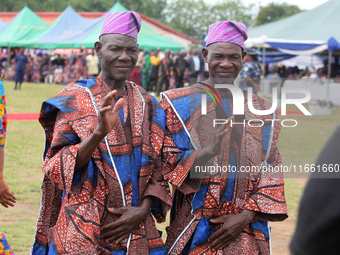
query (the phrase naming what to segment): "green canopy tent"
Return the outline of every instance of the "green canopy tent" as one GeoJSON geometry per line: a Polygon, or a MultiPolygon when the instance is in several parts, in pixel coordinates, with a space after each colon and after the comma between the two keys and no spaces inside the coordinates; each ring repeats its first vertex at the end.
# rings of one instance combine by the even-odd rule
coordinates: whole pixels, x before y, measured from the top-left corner
{"type": "Polygon", "coordinates": [[[32,48],[53,49],[63,47],[69,47],[74,45],[74,41],[78,41],[90,35],[93,31],[97,29],[98,25],[103,22],[104,16],[96,19],[87,19],[78,14],[73,8],[69,5],[49,27],[42,34],[38,34],[35,38],[31,38],[30,40],[22,40],[15,43],[18,45],[24,46],[28,48],[32,48]],[[72,25],[70,25],[70,21],[72,21],[72,25]]]}
{"type": "Polygon", "coordinates": [[[299,54],[314,54],[327,49],[327,40],[332,37],[340,38],[340,33],[338,29],[340,22],[340,15],[337,14],[340,12],[340,0],[329,0],[329,1],[313,9],[296,14],[273,22],[249,29],[248,34],[249,39],[245,42],[247,47],[273,47],[285,53],[298,55],[299,54]]]}
{"type": "MultiPolygon", "coordinates": [[[[16,43],[17,46],[23,46],[31,48],[51,49],[62,48],[78,48],[82,46],[89,48],[93,48],[95,43],[98,39],[104,20],[104,16],[98,19],[87,27],[84,27],[76,31],[82,31],[78,34],[74,34],[74,36],[66,38],[58,35],[72,34],[74,29],[70,27],[68,20],[67,21],[68,26],[63,26],[66,17],[65,12],[69,14],[73,11],[74,18],[79,18],[70,6],[69,6],[50,27],[47,31],[33,38],[28,39],[24,38],[16,43]],[[48,36],[53,33],[55,36],[48,36]]],[[[162,50],[168,49],[175,50],[183,49],[184,47],[159,34],[147,26],[142,24],[141,30],[138,36],[138,43],[141,48],[157,49],[158,47],[162,50]]],[[[119,3],[119,1],[107,12],[110,13],[121,11],[128,11],[124,6],[119,3]]]]}
{"type": "Polygon", "coordinates": [[[0,34],[0,47],[11,47],[22,46],[17,44],[22,39],[28,40],[32,38],[36,38],[40,34],[41,34],[45,31],[48,26],[42,19],[38,16],[29,8],[26,5],[15,17],[8,25],[6,29],[0,34]]]}
{"type": "MultiPolygon", "coordinates": [[[[138,42],[139,46],[143,49],[147,48],[152,50],[158,48],[158,47],[162,50],[168,49],[173,50],[179,50],[184,48],[183,46],[159,34],[144,24],[142,23],[141,29],[138,35],[138,42]]],[[[79,42],[80,45],[83,45],[88,48],[93,48],[95,43],[98,39],[101,30],[102,22],[97,30],[93,32],[90,36],[79,42]]],[[[124,6],[117,2],[114,6],[109,12],[124,11],[128,11],[124,6]]]]}
{"type": "Polygon", "coordinates": [[[0,17],[0,33],[5,30],[8,25],[8,24],[2,21],[0,17]]]}
{"type": "Polygon", "coordinates": [[[257,38],[265,35],[269,38],[273,38],[286,40],[309,41],[326,41],[331,37],[340,38],[340,32],[339,28],[340,24],[340,0],[331,0],[313,9],[306,11],[263,25],[249,29],[248,34],[248,38],[257,38]]]}
{"type": "MultiPolygon", "coordinates": [[[[299,13],[283,19],[250,29],[248,32],[248,37],[250,38],[246,44],[257,47],[263,47],[263,55],[267,46],[275,48],[284,53],[300,55],[310,55],[322,52],[328,49],[328,72],[327,76],[328,80],[327,90],[329,91],[329,85],[331,70],[331,66],[332,50],[329,49],[327,41],[333,37],[340,39],[340,33],[339,29],[340,23],[340,0],[331,0],[313,9],[299,13]]],[[[263,66],[266,64],[263,61],[263,66]]]]}
{"type": "MultiPolygon", "coordinates": [[[[26,5],[15,17],[8,25],[6,29],[0,34],[0,47],[7,47],[8,55],[10,52],[10,47],[17,47],[22,45],[18,45],[17,42],[23,39],[28,40],[28,39],[37,37],[40,34],[49,26],[29,8],[26,5]]],[[[9,62],[10,58],[7,58],[7,66],[9,66],[9,62]]],[[[9,69],[6,70],[9,72],[9,69]]]]}
{"type": "MultiPolygon", "coordinates": [[[[287,54],[300,55],[306,55],[310,56],[321,52],[328,49],[327,40],[332,37],[340,38],[340,33],[338,29],[340,22],[340,17],[338,14],[340,10],[340,0],[329,0],[329,1],[313,9],[306,11],[263,25],[249,29],[248,34],[249,39],[246,42],[246,47],[259,47],[263,48],[263,54],[262,59],[265,60],[266,48],[273,48],[287,54]]],[[[265,66],[265,62],[263,62],[263,66],[265,66]]]]}

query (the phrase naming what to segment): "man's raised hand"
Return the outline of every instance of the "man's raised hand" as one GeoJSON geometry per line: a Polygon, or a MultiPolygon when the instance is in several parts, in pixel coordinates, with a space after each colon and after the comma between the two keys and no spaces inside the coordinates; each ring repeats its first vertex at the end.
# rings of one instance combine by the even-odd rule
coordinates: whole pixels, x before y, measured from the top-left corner
{"type": "Polygon", "coordinates": [[[228,144],[230,140],[232,128],[232,124],[234,121],[234,116],[231,117],[227,119],[227,123],[223,124],[218,128],[216,133],[214,134],[214,138],[213,143],[210,147],[213,152],[214,155],[218,155],[222,153],[224,149],[228,144]]]}
{"type": "Polygon", "coordinates": [[[13,195],[9,189],[7,184],[4,178],[2,177],[0,177],[0,204],[1,204],[5,207],[11,206],[13,207],[16,200],[15,196],[13,195]]]}
{"type": "Polygon", "coordinates": [[[98,124],[97,131],[104,137],[107,135],[116,124],[118,120],[119,116],[119,113],[124,104],[124,99],[119,99],[113,108],[112,103],[114,97],[117,93],[117,91],[115,90],[111,92],[104,98],[102,103],[99,109],[98,118],[98,124]]]}

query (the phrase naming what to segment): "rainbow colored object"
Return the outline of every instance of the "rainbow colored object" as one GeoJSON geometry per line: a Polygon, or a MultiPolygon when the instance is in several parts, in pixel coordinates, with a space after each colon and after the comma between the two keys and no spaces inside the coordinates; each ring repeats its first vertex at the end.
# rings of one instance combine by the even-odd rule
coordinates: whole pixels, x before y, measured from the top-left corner
{"type": "Polygon", "coordinates": [[[5,233],[0,232],[0,255],[14,255],[14,253],[7,240],[4,234],[5,233]]]}

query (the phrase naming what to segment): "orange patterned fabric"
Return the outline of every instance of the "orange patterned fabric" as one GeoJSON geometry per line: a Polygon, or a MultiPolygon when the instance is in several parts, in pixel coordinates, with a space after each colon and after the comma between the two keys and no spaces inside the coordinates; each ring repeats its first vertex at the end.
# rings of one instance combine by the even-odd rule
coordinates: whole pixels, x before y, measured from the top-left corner
{"type": "MultiPolygon", "coordinates": [[[[171,225],[167,228],[168,235],[166,244],[171,254],[270,254],[269,239],[270,235],[267,221],[275,221],[284,220],[287,216],[287,210],[284,193],[284,182],[282,173],[240,173],[223,173],[219,176],[209,178],[197,179],[190,178],[189,171],[199,151],[211,144],[212,138],[211,134],[217,131],[213,129],[212,120],[217,118],[215,103],[211,100],[207,103],[207,115],[202,116],[200,99],[203,92],[201,88],[209,89],[200,83],[187,88],[176,89],[166,92],[162,99],[161,104],[167,116],[166,127],[166,132],[163,150],[163,173],[167,181],[176,187],[171,218],[171,225]],[[208,237],[217,230],[218,226],[209,223],[209,219],[226,214],[239,214],[244,208],[258,212],[253,222],[247,226],[238,238],[222,251],[213,252],[208,249],[208,237]],[[191,137],[198,146],[198,150],[192,149],[182,123],[184,123],[190,133],[191,137]],[[190,109],[190,117],[186,110],[196,104],[198,108],[190,109]]],[[[241,166],[260,166],[266,160],[269,166],[282,166],[281,158],[276,145],[280,129],[280,123],[276,121],[274,127],[271,127],[273,116],[257,116],[250,112],[247,106],[247,96],[245,93],[245,115],[237,117],[235,121],[242,122],[242,120],[257,119],[264,120],[263,128],[238,125],[234,125],[230,142],[222,154],[210,160],[208,165],[217,164],[221,166],[235,165],[239,170],[241,166]],[[271,129],[274,133],[268,149],[269,136],[271,129]],[[269,149],[269,157],[265,157],[269,149]]],[[[256,95],[253,95],[253,104],[256,109],[269,109],[272,103],[256,95]]],[[[223,109],[229,117],[232,110],[232,98],[227,95],[222,95],[223,109]]]]}
{"type": "Polygon", "coordinates": [[[0,67],[0,148],[3,147],[4,147],[5,143],[6,134],[7,124],[7,119],[6,102],[5,89],[4,89],[2,72],[0,67]]]}
{"type": "Polygon", "coordinates": [[[106,84],[99,77],[88,80],[81,80],[69,85],[54,97],[44,102],[39,119],[46,133],[46,147],[44,164],[42,169],[45,175],[42,187],[42,204],[40,216],[38,221],[35,242],[32,250],[34,254],[125,254],[128,248],[131,254],[166,254],[166,249],[151,214],[138,227],[131,236],[131,242],[127,248],[127,239],[120,243],[106,243],[104,239],[100,239],[100,227],[116,220],[117,216],[110,213],[107,209],[111,207],[122,207],[124,198],[127,206],[138,206],[140,200],[147,196],[153,196],[157,198],[151,211],[159,222],[164,221],[166,213],[171,204],[171,199],[167,185],[162,178],[157,159],[160,155],[163,142],[165,115],[158,102],[144,91],[141,87],[129,82],[125,83],[128,92],[127,103],[123,107],[120,120],[107,136],[110,150],[116,167],[116,172],[110,159],[108,150],[103,140],[97,149],[93,153],[87,168],[74,175],[74,168],[80,143],[89,136],[96,128],[98,121],[89,91],[93,94],[95,102],[99,107],[105,95],[111,91],[106,84]],[[132,143],[128,143],[123,128],[127,115],[128,108],[131,122],[131,136],[132,143]],[[122,183],[124,194],[122,194],[119,179],[122,183]]]}

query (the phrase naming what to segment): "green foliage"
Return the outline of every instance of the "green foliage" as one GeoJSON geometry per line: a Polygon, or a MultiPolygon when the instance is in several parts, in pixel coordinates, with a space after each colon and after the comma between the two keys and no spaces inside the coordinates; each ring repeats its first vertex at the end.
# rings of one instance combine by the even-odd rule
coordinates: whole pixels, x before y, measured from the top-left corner
{"type": "MultiPolygon", "coordinates": [[[[43,179],[43,174],[41,170],[42,162],[42,155],[44,147],[44,132],[38,121],[9,121],[8,124],[5,148],[5,157],[4,176],[11,190],[17,198],[17,202],[14,208],[5,208],[0,205],[0,230],[4,232],[16,254],[21,255],[29,254],[30,249],[33,243],[36,227],[36,223],[39,213],[41,193],[40,187],[43,179]]],[[[50,84],[45,84],[23,83],[21,90],[13,90],[14,82],[5,80],[4,84],[6,92],[7,110],[10,113],[39,112],[42,102],[59,92],[65,86],[50,84]]]]}
{"type": "Polygon", "coordinates": [[[167,8],[164,11],[167,25],[182,33],[199,41],[201,40],[202,33],[207,33],[209,25],[215,22],[223,20],[234,20],[248,25],[252,25],[252,20],[251,8],[255,5],[246,5],[240,0],[223,0],[214,4],[207,4],[208,1],[200,0],[176,0],[168,4],[167,8]]]}
{"type": "Polygon", "coordinates": [[[0,11],[3,12],[18,12],[23,8],[24,8],[26,2],[29,8],[35,12],[62,12],[68,5],[69,0],[57,0],[59,1],[51,0],[17,0],[13,1],[2,1],[0,7],[0,11]]]}
{"type": "Polygon", "coordinates": [[[72,7],[77,11],[80,12],[105,12],[109,10],[115,3],[115,1],[101,0],[71,0],[70,2],[72,7]]]}
{"type": "MultiPolygon", "coordinates": [[[[145,0],[141,1],[129,0],[120,0],[119,2],[126,8],[131,11],[135,11],[148,16],[155,19],[162,19],[162,14],[161,16],[163,10],[166,6],[166,0],[145,0]]],[[[77,11],[88,12],[104,12],[110,9],[117,1],[103,0],[71,0],[72,7],[77,11]]]]}
{"type": "Polygon", "coordinates": [[[287,17],[298,13],[302,11],[297,5],[290,5],[286,3],[282,3],[282,4],[272,2],[267,5],[268,6],[261,7],[256,19],[256,26],[257,26],[268,23],[287,17]]]}
{"type": "Polygon", "coordinates": [[[207,31],[209,23],[206,19],[210,17],[206,14],[208,13],[208,5],[202,0],[178,0],[169,4],[164,13],[166,20],[167,25],[188,36],[199,40],[203,32],[207,31]]]}
{"type": "MultiPolygon", "coordinates": [[[[50,11],[61,12],[65,10],[69,2],[76,11],[81,12],[105,12],[111,8],[116,2],[111,0],[46,0],[16,0],[14,1],[6,1],[3,3],[1,3],[0,10],[2,12],[19,12],[25,5],[27,2],[28,7],[35,12],[41,12],[50,11]]],[[[145,0],[141,1],[131,0],[120,0],[120,3],[128,9],[141,13],[155,19],[162,20],[162,12],[166,5],[166,0],[145,0]]]]}
{"type": "Polygon", "coordinates": [[[167,5],[167,1],[165,0],[138,0],[140,1],[132,0],[120,0],[119,2],[125,7],[129,10],[138,12],[154,19],[161,21],[163,20],[163,16],[162,13],[164,9],[165,9],[167,5]]]}
{"type": "Polygon", "coordinates": [[[225,1],[218,2],[214,5],[212,6],[210,10],[211,14],[211,23],[212,23],[223,20],[232,20],[243,23],[244,24],[248,27],[251,27],[253,24],[253,15],[251,11],[251,10],[254,6],[254,4],[245,5],[241,0],[231,0],[233,1],[223,0],[225,1]]]}

